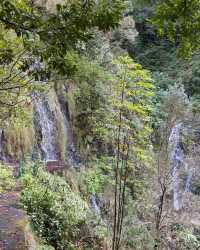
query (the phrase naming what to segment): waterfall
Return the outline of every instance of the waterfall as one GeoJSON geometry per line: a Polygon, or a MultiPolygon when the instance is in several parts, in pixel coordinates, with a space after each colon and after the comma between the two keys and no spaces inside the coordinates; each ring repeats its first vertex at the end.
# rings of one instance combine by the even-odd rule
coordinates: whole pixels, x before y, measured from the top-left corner
{"type": "Polygon", "coordinates": [[[185,192],[191,192],[191,187],[192,177],[192,173],[189,173],[186,178],[185,188],[185,192]]]}
{"type": "MultiPolygon", "coordinates": [[[[23,145],[23,140],[22,140],[13,134],[18,132],[14,130],[14,133],[11,129],[6,133],[8,134],[4,133],[4,130],[0,129],[0,161],[12,161],[24,157],[24,153],[31,157],[32,160],[39,158],[45,161],[55,161],[59,164],[61,164],[69,167],[80,168],[81,164],[80,158],[77,152],[74,140],[73,129],[68,109],[68,104],[67,99],[62,99],[62,94],[69,90],[65,89],[61,93],[57,93],[55,89],[53,88],[47,92],[43,93],[36,93],[32,94],[33,102],[30,110],[31,114],[32,122],[30,128],[34,130],[29,142],[30,146],[26,151],[26,141],[23,145]],[[7,142],[13,141],[13,136],[16,143],[21,144],[17,147],[20,147],[18,154],[22,155],[17,155],[12,158],[12,152],[16,151],[15,147],[15,143],[9,145],[10,152],[5,146],[7,142]],[[7,140],[6,136],[10,136],[9,140],[7,140]]],[[[36,67],[35,65],[32,66],[36,67]]],[[[23,128],[22,131],[23,134],[23,128]]]]}
{"type": "Polygon", "coordinates": [[[91,202],[91,206],[93,210],[94,210],[97,215],[100,215],[100,209],[98,205],[97,204],[97,198],[95,194],[92,194],[90,202],[91,202]]]}
{"type": "Polygon", "coordinates": [[[38,117],[37,121],[39,124],[41,131],[41,147],[44,157],[44,158],[46,161],[51,160],[57,160],[56,146],[55,143],[56,140],[55,135],[55,123],[51,114],[50,115],[50,111],[48,109],[48,104],[44,97],[40,99],[35,101],[35,110],[38,117]]]}
{"type": "Polygon", "coordinates": [[[54,91],[52,91],[52,96],[54,96],[53,102],[50,102],[52,98],[44,95],[38,97],[34,104],[35,108],[36,124],[39,134],[41,138],[39,143],[42,153],[44,161],[55,160],[60,160],[59,144],[59,140],[63,140],[64,144],[63,143],[62,149],[64,153],[64,159],[62,159],[68,166],[76,168],[80,168],[80,161],[77,153],[75,147],[73,135],[69,120],[69,118],[64,106],[61,100],[59,99],[54,91]],[[58,131],[58,127],[62,127],[62,131],[58,131]],[[59,138],[59,135],[62,135],[62,138],[59,138]],[[58,125],[62,122],[62,126],[58,125]]]}
{"type": "Polygon", "coordinates": [[[182,123],[178,123],[173,127],[169,138],[170,152],[170,163],[172,171],[172,179],[173,199],[173,206],[176,211],[178,211],[180,208],[180,200],[179,179],[178,170],[183,162],[183,152],[180,146],[180,134],[182,126],[182,123]]]}

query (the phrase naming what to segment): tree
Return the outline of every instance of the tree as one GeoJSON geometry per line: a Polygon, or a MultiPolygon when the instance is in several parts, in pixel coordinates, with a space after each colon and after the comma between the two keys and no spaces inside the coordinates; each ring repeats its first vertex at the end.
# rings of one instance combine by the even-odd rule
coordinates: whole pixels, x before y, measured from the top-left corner
{"type": "Polygon", "coordinates": [[[172,42],[174,42],[177,48],[177,55],[188,59],[194,52],[199,49],[199,44],[200,38],[199,34],[200,28],[200,1],[198,0],[142,0],[140,1],[136,0],[132,0],[133,10],[135,17],[141,21],[148,16],[149,19],[149,23],[153,24],[157,31],[160,36],[167,38],[172,42]],[[137,13],[138,9],[142,6],[145,10],[139,16],[137,13]],[[150,13],[150,19],[149,17],[150,13]]]}
{"type": "Polygon", "coordinates": [[[101,30],[105,31],[116,26],[122,16],[125,5],[121,0],[115,0],[111,3],[107,0],[95,1],[91,0],[84,2],[82,0],[70,1],[64,1],[62,5],[57,5],[57,11],[52,13],[47,12],[45,9],[38,8],[35,6],[30,6],[26,0],[17,1],[13,0],[12,1],[2,0],[0,7],[0,23],[4,24],[6,29],[14,29],[18,36],[22,36],[26,48],[34,54],[41,57],[41,61],[46,61],[50,70],[55,69],[61,74],[72,73],[66,70],[67,66],[67,60],[66,53],[72,49],[78,50],[83,46],[84,42],[92,37],[91,29],[97,27],[101,30]]]}
{"type": "Polygon", "coordinates": [[[4,26],[0,24],[0,33],[1,31],[0,40],[0,98],[1,112],[0,117],[1,121],[6,121],[7,118],[21,115],[21,120],[25,114],[23,111],[23,107],[28,105],[31,99],[33,93],[37,88],[37,90],[43,86],[39,86],[35,79],[34,75],[30,75],[30,68],[24,69],[25,58],[29,57],[29,53],[24,47],[22,38],[16,36],[15,32],[12,30],[5,30],[4,26]]]}
{"type": "Polygon", "coordinates": [[[70,51],[76,51],[78,57],[82,47],[86,41],[92,37],[91,29],[97,27],[104,31],[115,27],[120,19],[125,5],[120,0],[110,1],[105,0],[97,1],[86,1],[85,3],[80,0],[63,2],[63,5],[57,5],[57,11],[53,12],[49,12],[45,9],[33,5],[27,0],[2,0],[0,4],[0,28],[1,32],[0,39],[0,88],[1,120],[13,116],[24,115],[24,106],[28,105],[32,98],[35,92],[43,90],[46,84],[58,78],[57,74],[68,78],[75,73],[76,69],[70,56],[70,51]]]}
{"type": "Polygon", "coordinates": [[[114,144],[116,148],[115,175],[115,185],[114,208],[114,217],[112,249],[117,250],[121,248],[121,237],[123,226],[123,221],[125,214],[126,190],[128,185],[129,177],[132,171],[135,172],[137,167],[135,162],[143,162],[146,156],[144,152],[148,149],[149,141],[149,136],[151,132],[150,126],[151,100],[153,93],[153,87],[150,76],[148,71],[142,69],[142,67],[138,64],[134,63],[132,59],[126,56],[122,56],[115,61],[118,80],[118,82],[115,86],[114,106],[115,112],[113,116],[116,135],[114,144]]]}
{"type": "Polygon", "coordinates": [[[191,56],[194,51],[199,49],[200,39],[199,33],[200,29],[200,0],[173,0],[175,1],[167,0],[157,0],[156,12],[153,19],[153,23],[156,27],[160,35],[168,36],[168,39],[176,43],[178,47],[178,54],[186,57],[191,56]]]}

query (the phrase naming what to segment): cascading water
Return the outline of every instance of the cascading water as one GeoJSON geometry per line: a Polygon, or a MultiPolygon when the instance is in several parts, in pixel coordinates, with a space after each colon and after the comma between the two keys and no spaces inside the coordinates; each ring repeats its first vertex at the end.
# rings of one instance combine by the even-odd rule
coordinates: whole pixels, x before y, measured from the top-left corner
{"type": "Polygon", "coordinates": [[[183,162],[183,157],[184,155],[180,145],[180,134],[182,126],[182,123],[178,123],[173,127],[169,138],[170,152],[170,161],[172,172],[172,178],[173,198],[173,205],[174,209],[178,211],[179,210],[181,206],[180,204],[180,200],[179,179],[178,170],[183,162]]]}
{"type": "MultiPolygon", "coordinates": [[[[64,95],[69,89],[63,89],[61,93],[57,93],[55,88],[51,88],[47,93],[35,93],[32,95],[33,101],[33,105],[31,108],[31,114],[33,118],[31,125],[31,131],[33,135],[30,139],[30,147],[25,153],[23,141],[16,140],[17,144],[19,142],[20,151],[18,155],[12,158],[12,154],[9,155],[5,146],[7,142],[6,134],[0,128],[0,160],[6,162],[10,162],[15,161],[24,157],[23,152],[30,156],[32,160],[39,159],[46,161],[54,161],[58,164],[65,165],[69,167],[80,168],[81,164],[80,159],[76,150],[72,126],[68,109],[68,104],[67,99],[62,99],[64,95]],[[33,106],[33,114],[32,112],[32,108],[33,106]]],[[[37,68],[37,64],[33,64],[33,69],[37,68]]],[[[9,146],[13,146],[13,150],[15,153],[15,144],[9,146]]]]}
{"type": "Polygon", "coordinates": [[[41,138],[39,143],[43,158],[45,161],[54,160],[62,160],[69,166],[76,168],[80,167],[80,162],[79,158],[75,149],[74,140],[70,124],[68,115],[64,107],[65,107],[61,100],[57,98],[56,94],[52,89],[52,93],[54,96],[54,103],[50,102],[47,95],[39,96],[35,102],[34,107],[35,105],[36,126],[41,138]],[[60,158],[59,145],[59,140],[62,140],[64,143],[62,149],[65,155],[63,159],[60,158]],[[62,124],[62,132],[58,130],[60,124],[62,124]],[[62,138],[58,137],[62,134],[62,138]]]}
{"type": "Polygon", "coordinates": [[[181,130],[183,126],[184,125],[180,122],[175,125],[172,129],[169,139],[170,153],[170,161],[172,173],[172,179],[173,199],[173,206],[175,210],[179,210],[181,206],[180,201],[180,192],[179,177],[178,170],[179,170],[182,165],[186,174],[186,177],[184,187],[184,192],[189,193],[187,192],[191,192],[191,186],[193,173],[188,163],[185,158],[183,150],[181,147],[181,142],[180,138],[181,130]]]}
{"type": "Polygon", "coordinates": [[[97,215],[100,215],[101,211],[100,213],[100,209],[98,205],[97,204],[97,198],[95,194],[94,193],[91,197],[91,201],[90,199],[92,209],[94,210],[97,215]]]}
{"type": "Polygon", "coordinates": [[[185,188],[185,192],[188,192],[186,193],[191,192],[191,188],[192,178],[192,173],[189,173],[186,178],[185,188]]]}
{"type": "Polygon", "coordinates": [[[51,160],[56,160],[57,158],[55,140],[55,124],[53,120],[53,118],[50,113],[47,106],[47,102],[44,97],[36,101],[35,102],[35,110],[37,117],[38,115],[38,120],[37,118],[41,131],[41,147],[44,157],[44,158],[46,161],[51,160]]]}

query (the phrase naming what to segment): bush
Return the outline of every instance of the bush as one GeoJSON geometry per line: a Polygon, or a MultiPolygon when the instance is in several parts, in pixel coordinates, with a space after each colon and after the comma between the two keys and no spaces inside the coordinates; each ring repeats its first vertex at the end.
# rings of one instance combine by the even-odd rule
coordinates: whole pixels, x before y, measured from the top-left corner
{"type": "Polygon", "coordinates": [[[2,165],[0,165],[0,193],[1,193],[8,190],[12,189],[15,185],[15,184],[12,171],[7,167],[2,165]]]}
{"type": "Polygon", "coordinates": [[[86,217],[88,209],[86,204],[77,193],[72,192],[67,184],[61,177],[55,176],[45,172],[40,168],[36,176],[29,174],[23,175],[22,182],[24,188],[21,194],[21,202],[24,208],[30,217],[33,227],[39,236],[43,238],[47,243],[58,249],[72,249],[81,237],[81,233],[85,232],[82,228],[86,227],[86,217]]]}

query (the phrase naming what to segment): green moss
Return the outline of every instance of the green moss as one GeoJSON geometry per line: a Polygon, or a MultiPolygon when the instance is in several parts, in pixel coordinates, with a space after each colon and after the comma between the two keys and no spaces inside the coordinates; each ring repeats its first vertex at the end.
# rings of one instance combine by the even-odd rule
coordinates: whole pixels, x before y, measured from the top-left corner
{"type": "Polygon", "coordinates": [[[28,121],[20,123],[15,122],[15,120],[10,123],[5,129],[5,137],[6,141],[4,150],[6,155],[8,155],[14,158],[19,159],[20,154],[26,155],[31,153],[33,146],[35,143],[35,134],[33,122],[33,106],[29,107],[29,116],[28,121]]]}

